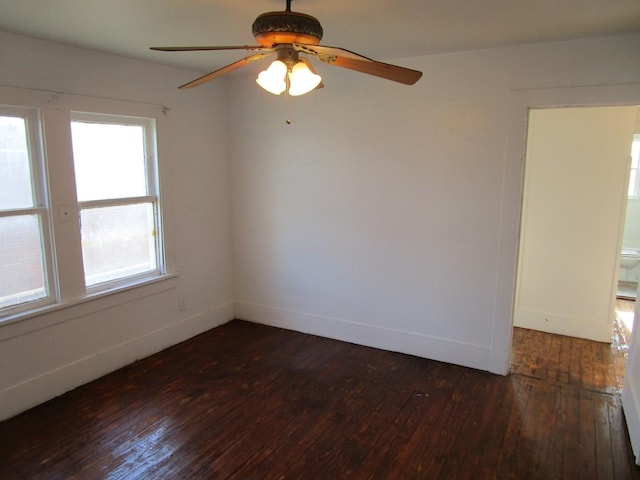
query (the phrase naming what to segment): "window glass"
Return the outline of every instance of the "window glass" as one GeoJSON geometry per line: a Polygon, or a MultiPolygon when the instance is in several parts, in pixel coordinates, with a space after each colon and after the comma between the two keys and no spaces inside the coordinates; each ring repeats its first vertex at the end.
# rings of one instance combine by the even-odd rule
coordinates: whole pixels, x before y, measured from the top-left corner
{"type": "Polygon", "coordinates": [[[0,270],[0,308],[32,301],[47,297],[43,254],[41,240],[41,229],[39,220],[37,215],[20,215],[0,218],[0,270]]]}
{"type": "Polygon", "coordinates": [[[73,149],[78,201],[87,201],[108,198],[122,198],[146,195],[145,139],[143,126],[135,125],[92,123],[72,121],[73,149]]]}
{"type": "Polygon", "coordinates": [[[631,152],[631,164],[629,181],[628,194],[629,197],[637,197],[640,192],[639,180],[640,152],[640,134],[635,134],[633,138],[631,152]]]}
{"type": "Polygon", "coordinates": [[[638,171],[637,173],[637,168],[632,167],[630,174],[629,180],[628,195],[630,197],[635,197],[636,195],[636,188],[638,181],[637,177],[638,171]]]}
{"type": "Polygon", "coordinates": [[[33,196],[29,152],[27,137],[27,125],[24,118],[9,116],[0,116],[0,209],[13,209],[29,207],[33,207],[33,196]]]}
{"type": "Polygon", "coordinates": [[[81,214],[81,229],[83,254],[86,282],[88,286],[138,274],[156,269],[156,233],[154,224],[153,205],[149,203],[109,207],[82,209],[81,214]]]}

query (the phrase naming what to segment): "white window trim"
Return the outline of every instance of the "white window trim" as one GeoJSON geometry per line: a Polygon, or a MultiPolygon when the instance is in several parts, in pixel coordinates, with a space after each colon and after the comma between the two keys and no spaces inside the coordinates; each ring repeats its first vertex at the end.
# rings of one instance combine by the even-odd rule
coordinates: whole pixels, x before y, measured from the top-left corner
{"type": "Polygon", "coordinates": [[[41,238],[40,237],[44,271],[44,284],[45,296],[39,299],[16,304],[6,307],[1,310],[0,322],[3,317],[39,308],[56,302],[60,298],[56,280],[57,276],[53,258],[53,250],[51,222],[48,195],[48,187],[46,165],[43,143],[42,120],[38,109],[34,107],[6,105],[0,104],[0,111],[2,115],[19,117],[24,119],[26,126],[27,143],[33,200],[33,206],[29,207],[0,211],[0,217],[7,217],[27,215],[35,215],[39,218],[41,238]]]}
{"type": "MultiPolygon", "coordinates": [[[[164,256],[164,270],[161,275],[148,278],[131,278],[129,282],[118,286],[111,286],[102,292],[88,292],[84,285],[81,255],[64,255],[63,270],[52,264],[50,275],[55,273],[59,283],[53,286],[51,303],[38,307],[32,303],[23,311],[5,309],[0,314],[0,340],[6,335],[22,334],[67,321],[71,318],[67,312],[75,312],[81,305],[82,315],[89,314],[175,287],[178,274],[173,261],[171,236],[165,227],[162,213],[158,219],[162,234],[162,252],[164,256]]],[[[12,108],[31,110],[38,114],[47,133],[48,144],[38,144],[45,167],[43,173],[45,180],[52,165],[46,159],[56,159],[55,171],[64,170],[70,179],[73,175],[71,147],[70,112],[97,112],[122,117],[154,118],[156,128],[153,140],[156,144],[156,153],[159,159],[168,148],[168,140],[162,133],[166,127],[166,116],[171,109],[163,105],[93,97],[42,90],[0,86],[0,104],[12,108]]],[[[49,209],[48,222],[51,230],[45,241],[52,242],[55,237],[57,241],[73,241],[73,237],[65,236],[66,225],[62,223],[59,212],[62,208],[71,207],[71,213],[76,214],[76,200],[68,195],[68,185],[58,185],[53,190],[50,185],[45,200],[49,209]]],[[[161,183],[159,172],[162,168],[157,160],[154,182],[158,187],[161,183]]],[[[162,197],[158,199],[159,211],[162,212],[162,197]]]]}
{"type": "MultiPolygon", "coordinates": [[[[76,121],[90,123],[127,125],[132,126],[142,126],[144,131],[145,172],[147,188],[147,195],[143,196],[82,201],[78,201],[78,210],[106,207],[149,203],[153,205],[154,214],[153,219],[155,232],[163,232],[160,192],[156,138],[156,123],[154,118],[125,115],[116,115],[109,113],[104,113],[80,111],[70,111],[70,122],[76,121]]],[[[125,286],[146,279],[155,278],[166,274],[166,262],[163,238],[163,234],[158,234],[154,236],[156,257],[156,268],[142,273],[86,286],[87,295],[125,286]]]]}

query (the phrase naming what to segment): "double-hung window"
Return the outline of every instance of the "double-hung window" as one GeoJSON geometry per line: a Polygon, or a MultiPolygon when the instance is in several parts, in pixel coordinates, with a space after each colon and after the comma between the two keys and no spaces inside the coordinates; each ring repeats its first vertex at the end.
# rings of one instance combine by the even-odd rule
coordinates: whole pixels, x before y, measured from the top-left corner
{"type": "MultiPolygon", "coordinates": [[[[166,276],[162,230],[156,139],[156,118],[74,111],[65,106],[52,109],[38,97],[23,94],[41,108],[0,105],[0,321],[23,317],[50,305],[55,308],[144,283],[166,276]]],[[[73,97],[67,101],[85,104],[86,100],[73,97]]],[[[154,113],[149,109],[135,107],[130,110],[154,113]]],[[[105,103],[105,111],[114,110],[105,103]]]]}
{"type": "Polygon", "coordinates": [[[43,305],[52,301],[52,271],[47,200],[38,113],[34,109],[0,106],[0,273],[0,310],[18,311],[43,305]]]}
{"type": "Polygon", "coordinates": [[[87,290],[100,290],[128,282],[134,279],[160,275],[163,269],[160,227],[159,203],[154,132],[154,123],[153,119],[72,112],[71,117],[72,143],[77,196],[79,210],[83,261],[87,290]]]}

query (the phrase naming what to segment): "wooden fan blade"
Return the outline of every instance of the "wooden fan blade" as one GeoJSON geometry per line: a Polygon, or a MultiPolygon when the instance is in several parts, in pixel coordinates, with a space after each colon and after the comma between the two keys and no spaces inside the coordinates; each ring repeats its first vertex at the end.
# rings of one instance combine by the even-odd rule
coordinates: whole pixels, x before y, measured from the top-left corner
{"type": "Polygon", "coordinates": [[[251,55],[219,69],[205,75],[178,87],[180,89],[192,88],[195,87],[219,77],[223,75],[260,60],[272,54],[270,53],[262,53],[251,55]]]}
{"type": "Polygon", "coordinates": [[[228,50],[243,50],[260,51],[273,50],[267,47],[261,46],[250,46],[246,45],[244,46],[195,46],[173,47],[150,47],[151,50],[162,51],[205,51],[228,50]]]}
{"type": "Polygon", "coordinates": [[[337,59],[329,64],[352,70],[390,80],[408,85],[413,85],[421,78],[422,72],[398,66],[376,61],[364,61],[343,57],[337,57],[337,59]]]}
{"type": "Polygon", "coordinates": [[[294,44],[293,48],[301,52],[316,56],[321,62],[333,65],[367,74],[409,85],[414,85],[421,77],[423,72],[377,61],[342,48],[317,45],[294,44]]]}
{"type": "Polygon", "coordinates": [[[294,50],[304,53],[317,56],[321,58],[326,57],[336,56],[364,61],[369,61],[373,62],[374,60],[356,53],[342,48],[319,45],[314,45],[295,43],[293,45],[294,50]]]}

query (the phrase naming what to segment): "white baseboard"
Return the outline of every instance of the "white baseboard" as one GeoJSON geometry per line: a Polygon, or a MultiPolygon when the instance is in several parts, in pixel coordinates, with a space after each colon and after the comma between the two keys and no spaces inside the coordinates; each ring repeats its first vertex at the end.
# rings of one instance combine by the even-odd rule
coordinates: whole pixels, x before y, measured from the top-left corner
{"type": "Polygon", "coordinates": [[[472,344],[427,335],[419,333],[366,324],[301,312],[292,311],[275,307],[245,302],[236,302],[236,318],[253,322],[320,336],[385,350],[403,353],[482,370],[490,371],[491,347],[472,344]]]}
{"type": "Polygon", "coordinates": [[[132,339],[104,350],[51,370],[7,388],[0,392],[0,420],[8,418],[131,363],[137,360],[151,355],[229,321],[234,318],[234,303],[230,302],[208,311],[202,312],[141,336],[132,339]]]}
{"type": "Polygon", "coordinates": [[[514,318],[514,326],[555,334],[570,336],[606,343],[610,342],[611,336],[611,317],[604,317],[599,320],[592,318],[583,318],[557,314],[553,312],[537,311],[520,308],[518,309],[514,318]]]}

